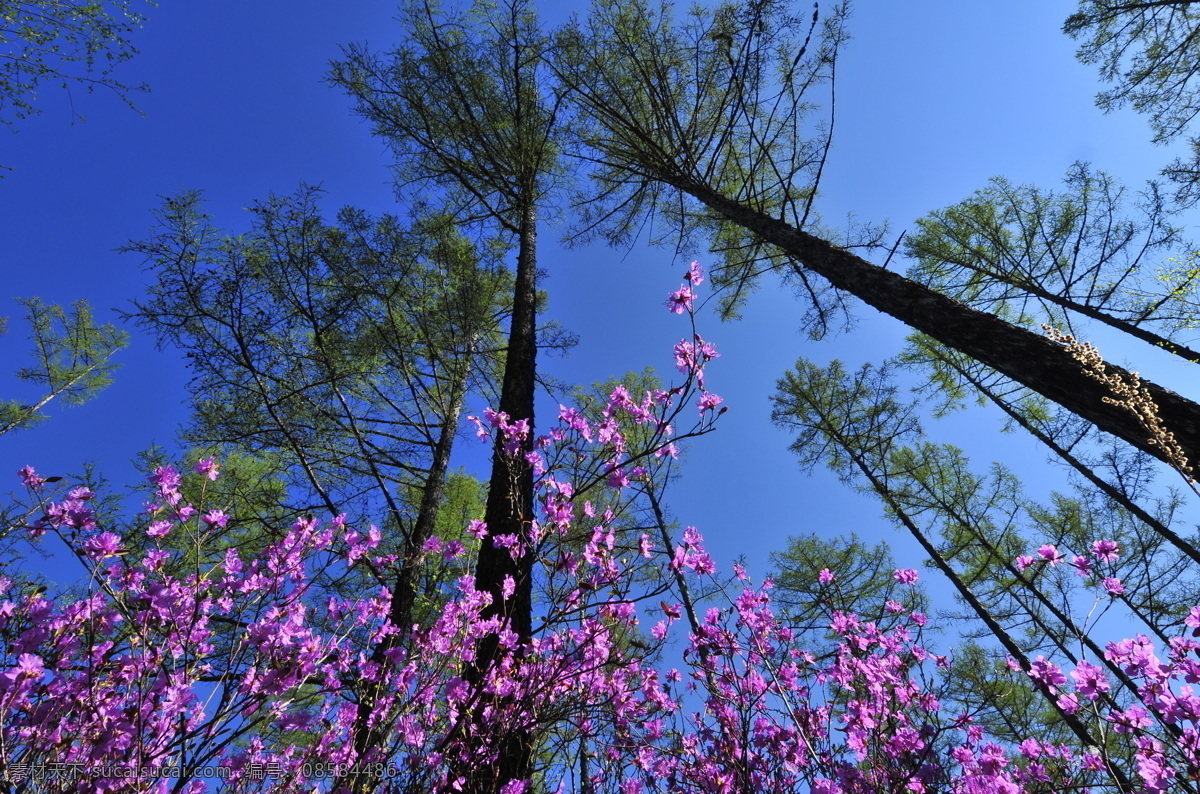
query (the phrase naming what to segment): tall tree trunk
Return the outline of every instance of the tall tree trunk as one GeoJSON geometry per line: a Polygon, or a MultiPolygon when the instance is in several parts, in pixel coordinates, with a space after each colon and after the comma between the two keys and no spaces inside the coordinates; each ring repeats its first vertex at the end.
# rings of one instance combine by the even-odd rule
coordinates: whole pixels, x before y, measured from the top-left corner
{"type": "MultiPolygon", "coordinates": [[[[530,528],[533,517],[534,473],[524,454],[531,450],[536,376],[536,213],[532,203],[522,211],[512,318],[499,407],[512,421],[529,420],[530,435],[516,455],[506,455],[497,440],[494,449],[485,517],[488,533],[480,548],[475,575],[475,589],[492,594],[492,601],[482,612],[483,619],[500,617],[523,645],[532,638],[532,559],[530,528]],[[503,534],[517,537],[524,554],[514,557],[509,548],[495,546],[494,539],[503,534]],[[505,599],[503,589],[506,578],[511,576],[516,586],[512,595],[505,599]]],[[[504,726],[500,735],[480,724],[478,713],[469,717],[468,731],[483,730],[477,737],[489,743],[488,749],[499,753],[495,767],[476,766],[464,771],[467,779],[464,794],[493,794],[508,780],[529,778],[532,757],[531,728],[523,719],[520,724],[504,726]]],[[[481,686],[489,666],[500,656],[499,637],[494,634],[482,638],[477,645],[475,665],[468,669],[465,678],[477,686],[481,686]]],[[[482,696],[476,702],[477,712],[489,705],[482,696]]]]}
{"type": "MultiPolygon", "coordinates": [[[[1103,401],[1112,391],[1086,374],[1064,346],[984,312],[970,308],[923,285],[867,261],[843,249],[728,198],[708,186],[680,180],[672,183],[716,212],[796,258],[795,269],[814,272],[873,307],[1004,374],[1156,458],[1172,463],[1164,451],[1153,443],[1133,412],[1103,401]]],[[[1189,462],[1200,465],[1200,406],[1152,382],[1143,381],[1158,409],[1158,414],[1189,462]]],[[[1110,372],[1128,376],[1122,368],[1106,363],[1110,372]]]]}
{"type": "Polygon", "coordinates": [[[1052,451],[1072,469],[1103,493],[1194,561],[1200,565],[1200,549],[1182,537],[1139,505],[1127,494],[1099,476],[1094,470],[1034,424],[1029,418],[990,387],[977,375],[950,356],[943,356],[939,359],[958,374],[1020,426],[1052,451]]]}
{"type": "MultiPolygon", "coordinates": [[[[374,648],[371,659],[379,673],[379,678],[368,684],[359,701],[352,736],[358,762],[367,763],[368,752],[390,741],[390,726],[372,729],[370,719],[382,692],[382,687],[391,668],[388,652],[401,645],[408,639],[416,597],[416,582],[419,571],[420,558],[425,542],[433,533],[442,500],[454,442],[468,386],[468,379],[475,343],[473,339],[468,348],[462,370],[453,384],[449,408],[440,427],[430,466],[423,485],[421,500],[412,530],[405,541],[402,566],[393,589],[389,610],[389,621],[398,631],[383,638],[374,648]]],[[[367,794],[377,790],[380,781],[373,775],[359,775],[351,779],[351,791],[367,794]]],[[[346,784],[346,780],[339,780],[338,784],[346,784]]]]}

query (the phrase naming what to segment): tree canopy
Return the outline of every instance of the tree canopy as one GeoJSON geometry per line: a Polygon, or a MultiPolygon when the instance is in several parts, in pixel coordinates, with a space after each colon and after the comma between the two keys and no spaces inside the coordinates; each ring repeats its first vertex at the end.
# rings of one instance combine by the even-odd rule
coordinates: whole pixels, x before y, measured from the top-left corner
{"type": "MultiPolygon", "coordinates": [[[[257,201],[239,232],[219,227],[196,191],[163,200],[150,233],[124,247],[142,258],[151,283],[128,317],[189,357],[189,420],[173,448],[145,454],[151,497],[136,515],[80,484],[22,469],[26,503],[8,512],[22,539],[53,538],[88,575],[78,593],[45,595],[30,581],[0,576],[0,773],[59,757],[135,765],[179,764],[163,789],[203,791],[202,765],[228,770],[230,791],[757,792],[1195,790],[1200,754],[1194,633],[1200,632],[1200,544],[1189,504],[1200,459],[1200,402],[1105,360],[1089,338],[1166,352],[1184,370],[1197,365],[1195,251],[1186,231],[1193,187],[1186,158],[1167,168],[1175,196],[1152,182],[1136,194],[1096,167],[1074,162],[1059,185],[1019,184],[999,176],[927,213],[892,247],[872,222],[836,228],[818,214],[834,137],[838,74],[854,24],[849,7],[754,0],[680,9],[648,0],[604,0],[552,31],[528,0],[446,7],[432,0],[404,0],[393,50],[348,44],[327,75],[391,152],[400,213],[323,212],[318,188],[257,201]],[[889,547],[849,533],[797,536],[773,557],[774,579],[756,585],[743,565],[719,566],[670,494],[687,442],[716,430],[726,408],[705,368],[721,356],[703,324],[708,301],[725,320],[760,310],[755,292],[776,279],[798,296],[793,316],[815,343],[849,325],[865,303],[912,332],[890,359],[851,365],[799,355],[770,394],[771,417],[805,472],[822,468],[871,499],[935,576],[926,581],[889,547]],[[549,382],[541,352],[561,340],[544,320],[561,260],[544,257],[547,228],[560,221],[572,245],[632,245],[644,232],[683,253],[708,249],[714,264],[691,263],[661,310],[683,324],[672,382],[648,370],[567,393],[549,382]],[[1013,460],[978,462],[966,448],[988,423],[1030,436],[1062,476],[1033,486],[1013,460]],[[454,467],[471,430],[489,458],[477,477],[454,467]],[[946,438],[940,420],[980,406],[966,435],[946,438]]],[[[1196,54],[1190,2],[1083,3],[1065,26],[1111,86],[1099,102],[1147,112],[1159,141],[1187,138],[1196,54]]],[[[53,396],[83,401],[105,383],[123,337],[78,306],[73,314],[28,301],[40,365],[24,373],[48,391],[42,403],[0,405],[1,431],[28,426],[53,396]]]]}
{"type": "Polygon", "coordinates": [[[11,126],[18,120],[42,111],[35,105],[37,88],[45,82],[57,83],[69,92],[72,86],[81,86],[90,91],[100,88],[108,89],[132,107],[131,92],[148,90],[144,83],[130,86],[114,77],[114,69],[138,53],[130,40],[131,35],[145,20],[139,0],[14,0],[0,5],[0,122],[11,126]]]}

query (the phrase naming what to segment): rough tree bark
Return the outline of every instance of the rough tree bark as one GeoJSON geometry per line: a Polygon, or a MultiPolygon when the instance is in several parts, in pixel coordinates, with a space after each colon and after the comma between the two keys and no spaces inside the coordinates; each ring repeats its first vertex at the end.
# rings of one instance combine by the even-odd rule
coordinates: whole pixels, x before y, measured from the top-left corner
{"type": "MultiPolygon", "coordinates": [[[[965,353],[1093,423],[1102,430],[1159,459],[1171,463],[1163,449],[1153,443],[1135,415],[1127,409],[1104,402],[1113,392],[1087,374],[1064,346],[994,316],[966,306],[923,285],[867,261],[831,243],[736,202],[705,185],[681,180],[670,183],[703,203],[707,207],[785,251],[793,260],[792,268],[814,272],[869,305],[952,348],[965,353]]],[[[1190,462],[1200,462],[1200,405],[1154,383],[1143,381],[1158,409],[1159,416],[1190,462]]],[[[1110,372],[1125,376],[1131,374],[1116,365],[1106,364],[1110,372]]]]}

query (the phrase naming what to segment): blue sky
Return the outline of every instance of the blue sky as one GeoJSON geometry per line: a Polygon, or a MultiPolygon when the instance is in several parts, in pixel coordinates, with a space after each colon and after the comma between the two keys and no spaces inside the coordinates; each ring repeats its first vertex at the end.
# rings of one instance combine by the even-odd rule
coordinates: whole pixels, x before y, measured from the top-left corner
{"type": "MultiPolygon", "coordinates": [[[[202,3],[162,2],[134,41],[142,52],[119,72],[126,83],[148,82],[153,93],[136,97],[139,115],[105,92],[65,94],[47,85],[39,100],[43,115],[18,123],[15,136],[0,130],[0,162],[13,168],[0,181],[0,315],[12,315],[12,331],[0,339],[0,380],[5,398],[29,396],[8,375],[20,365],[27,345],[13,298],[35,295],[60,304],[87,297],[106,320],[140,294],[146,282],[137,257],[112,250],[147,233],[159,197],[190,189],[203,189],[218,223],[236,231],[249,225],[242,208],[272,192],[288,193],[302,181],[325,187],[328,215],[347,203],[375,213],[397,211],[384,147],[349,110],[348,100],[321,80],[340,44],[361,40],[383,50],[399,37],[390,3],[362,0],[208,0],[202,3]],[[73,124],[72,105],[87,121],[73,124]]],[[[1060,26],[1075,4],[1058,0],[987,2],[861,0],[850,23],[853,38],[838,68],[837,131],[818,208],[830,225],[852,212],[865,221],[891,220],[896,235],[929,210],[960,200],[998,175],[1051,188],[1075,160],[1086,160],[1134,185],[1154,175],[1171,154],[1149,144],[1145,120],[1127,111],[1103,116],[1091,103],[1098,86],[1093,68],[1078,64],[1060,26]]],[[[776,378],[802,354],[823,362],[838,356],[855,365],[896,353],[906,329],[866,308],[855,333],[815,344],[798,332],[800,306],[787,291],[766,283],[737,324],[701,317],[701,334],[716,342],[723,355],[710,369],[709,384],[730,406],[718,432],[694,443],[670,505],[683,522],[700,527],[720,564],[744,553],[759,574],[789,534],[812,531],[886,538],[906,567],[920,562],[915,545],[883,523],[876,503],[823,475],[800,475],[784,437],[769,423],[769,400],[776,378]]],[[[670,348],[688,329],[661,306],[686,266],[663,249],[565,251],[555,242],[564,230],[549,223],[541,231],[541,261],[549,273],[550,315],[581,336],[570,358],[547,361],[553,375],[582,384],[652,365],[670,374],[670,348]]],[[[153,441],[168,446],[186,415],[186,370],[175,351],[157,351],[151,339],[134,329],[115,385],[88,406],[51,410],[52,422],[39,429],[0,437],[0,479],[28,463],[47,473],[68,473],[93,460],[118,483],[131,480],[130,458],[153,441]]],[[[1034,478],[1043,454],[1024,437],[997,435],[999,423],[976,417],[953,419],[934,429],[936,438],[996,457],[1034,478]]],[[[1137,369],[1179,389],[1179,370],[1157,361],[1138,361],[1137,369]]],[[[548,19],[557,22],[575,5],[547,3],[548,19]]]]}

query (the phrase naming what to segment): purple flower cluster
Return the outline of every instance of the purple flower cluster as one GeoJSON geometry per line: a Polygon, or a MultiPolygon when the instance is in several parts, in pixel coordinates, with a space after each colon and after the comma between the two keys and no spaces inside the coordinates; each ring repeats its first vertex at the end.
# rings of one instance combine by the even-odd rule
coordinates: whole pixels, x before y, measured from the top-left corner
{"type": "MultiPolygon", "coordinates": [[[[212,565],[175,565],[176,552],[161,545],[135,556],[125,539],[98,527],[86,488],[50,499],[46,479],[27,467],[19,476],[44,507],[30,534],[55,533],[89,564],[96,588],[83,598],[58,604],[0,577],[0,773],[60,763],[91,771],[61,791],[209,791],[213,781],[197,769],[220,769],[222,792],[333,791],[364,769],[396,790],[459,791],[465,783],[460,770],[495,763],[501,736],[534,728],[550,747],[563,734],[588,751],[586,773],[559,763],[542,769],[537,785],[624,794],[659,792],[1011,792],[1073,789],[1106,779],[1106,759],[1028,738],[1016,748],[991,741],[967,715],[944,715],[935,680],[949,661],[924,648],[925,615],[893,599],[886,611],[900,619],[886,630],[847,611],[831,613],[835,652],[817,657],[773,612],[769,582],[754,588],[740,565],[733,586],[721,579],[697,529],[688,526],[677,543],[657,547],[645,533],[628,536],[615,509],[579,499],[598,482],[619,496],[651,476],[649,461],[675,455],[674,441],[709,431],[720,399],[703,389],[703,368],[716,351],[696,335],[675,348],[686,385],[635,397],[623,386],[613,390],[598,419],[564,406],[551,433],[530,441],[532,427],[490,410],[474,423],[509,455],[525,455],[538,473],[539,511],[525,536],[490,535],[483,522],[472,522],[468,534],[537,561],[541,590],[557,595],[543,627],[525,644],[502,617],[482,617],[493,595],[476,590],[463,541],[430,538],[423,550],[460,571],[448,596],[427,621],[415,627],[392,625],[386,587],[351,598],[314,598],[313,578],[358,566],[394,573],[397,560],[377,553],[382,536],[376,527],[356,532],[341,515],[325,524],[305,517],[250,560],[231,547],[212,565]],[[666,581],[688,583],[652,607],[638,566],[657,561],[666,581]],[[574,483],[562,472],[586,449],[602,462],[592,483],[574,483]],[[366,686],[373,693],[366,727],[376,739],[360,752],[359,698],[366,686]],[[672,424],[693,396],[701,417],[692,429],[676,437],[672,424]],[[652,662],[674,637],[683,644],[683,670],[652,662]],[[499,649],[478,676],[476,648],[483,637],[497,637],[499,649]],[[698,615],[688,592],[723,592],[737,587],[698,615]],[[651,429],[649,447],[632,449],[632,428],[651,429]],[[170,777],[136,777],[120,770],[175,769],[170,777]],[[380,644],[400,633],[405,643],[380,644]]],[[[1179,637],[1161,662],[1147,639],[1140,637],[1109,645],[1105,658],[1139,683],[1140,703],[1100,711],[1111,688],[1103,667],[1082,660],[1068,673],[1041,656],[1024,672],[1069,713],[1094,708],[1097,720],[1132,742],[1146,791],[1166,791],[1180,771],[1200,767],[1199,643],[1179,637]]],[[[185,533],[198,542],[233,520],[221,510],[188,504],[177,469],[157,468],[145,536],[153,545],[185,533]]],[[[1096,541],[1087,560],[1072,563],[1081,577],[1117,559],[1116,543],[1096,541]]],[[[695,264],[669,305],[689,313],[701,273],[695,264]]],[[[194,468],[208,482],[219,478],[218,463],[206,458],[194,468]]],[[[531,791],[534,780],[500,781],[503,794],[531,791]]],[[[917,585],[917,570],[899,568],[893,576],[903,588],[917,585]]],[[[1042,547],[1037,558],[1047,567],[1066,559],[1053,547],[1042,547]]],[[[818,584],[832,588],[836,577],[823,569],[818,584]]],[[[510,577],[499,595],[510,599],[517,587],[510,577]]],[[[1107,577],[1105,591],[1119,595],[1120,581],[1107,577]]],[[[1200,629],[1200,606],[1184,622],[1200,629]]],[[[1018,570],[1039,564],[1023,556],[1018,570]]]]}

